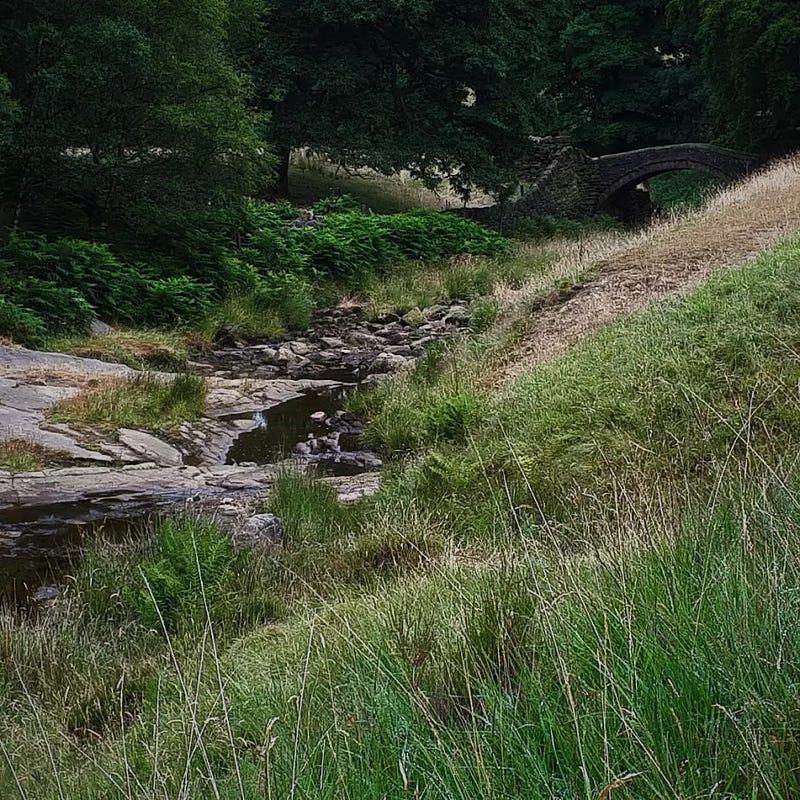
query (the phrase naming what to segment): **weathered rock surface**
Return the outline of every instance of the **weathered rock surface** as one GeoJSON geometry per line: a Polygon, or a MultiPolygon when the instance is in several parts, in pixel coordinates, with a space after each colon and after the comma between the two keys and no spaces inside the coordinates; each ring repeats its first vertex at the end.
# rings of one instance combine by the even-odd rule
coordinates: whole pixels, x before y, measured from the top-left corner
{"type": "MultiPolygon", "coordinates": [[[[73,467],[14,475],[0,472],[0,526],[5,536],[17,531],[49,531],[65,524],[79,524],[108,519],[126,519],[190,505],[213,514],[222,504],[243,503],[266,497],[280,471],[280,467],[221,465],[207,468],[187,467],[159,467],[153,463],[118,469],[95,467],[73,467]]],[[[349,500],[374,493],[379,485],[379,475],[358,475],[325,479],[349,500]]]]}
{"type": "Polygon", "coordinates": [[[240,529],[234,531],[232,537],[234,544],[241,546],[259,547],[279,545],[282,541],[284,529],[281,519],[276,515],[269,513],[255,515],[249,518],[240,529]]]}
{"type": "Polygon", "coordinates": [[[184,462],[180,451],[149,433],[142,431],[122,428],[117,431],[119,442],[147,461],[151,461],[161,466],[179,466],[184,462]]]}
{"type": "Polygon", "coordinates": [[[66,426],[45,426],[45,410],[60,400],[74,396],[78,389],[66,386],[52,386],[41,384],[28,384],[14,378],[2,377],[0,381],[0,440],[19,439],[36,443],[52,450],[61,452],[73,458],[101,462],[112,462],[112,456],[83,447],[77,442],[78,436],[66,426]]]}
{"type": "Polygon", "coordinates": [[[66,377],[72,376],[118,378],[134,377],[136,371],[124,365],[116,364],[57,353],[40,352],[22,348],[0,347],[0,375],[6,378],[30,379],[38,373],[51,374],[62,374],[66,377]]]}

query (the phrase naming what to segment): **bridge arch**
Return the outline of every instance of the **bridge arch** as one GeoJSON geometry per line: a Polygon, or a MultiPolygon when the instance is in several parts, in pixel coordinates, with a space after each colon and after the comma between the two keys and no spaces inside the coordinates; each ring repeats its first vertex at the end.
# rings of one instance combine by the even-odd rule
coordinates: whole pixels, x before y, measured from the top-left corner
{"type": "Polygon", "coordinates": [[[595,158],[599,172],[599,187],[598,207],[601,207],[622,193],[630,191],[644,181],[663,173],[687,170],[697,170],[719,177],[730,179],[742,177],[761,166],[761,159],[749,154],[705,144],[681,144],[649,148],[595,158]]]}

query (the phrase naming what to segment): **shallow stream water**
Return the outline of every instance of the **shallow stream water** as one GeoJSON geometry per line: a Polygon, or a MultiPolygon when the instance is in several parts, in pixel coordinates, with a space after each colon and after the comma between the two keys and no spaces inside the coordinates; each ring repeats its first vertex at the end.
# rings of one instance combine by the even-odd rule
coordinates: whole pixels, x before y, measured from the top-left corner
{"type": "MultiPolygon", "coordinates": [[[[30,603],[32,595],[39,589],[62,580],[70,565],[75,563],[87,538],[100,534],[114,538],[130,536],[147,529],[146,523],[170,507],[180,508],[181,496],[166,498],[163,506],[134,510],[128,519],[101,519],[108,509],[95,509],[87,504],[48,509],[37,508],[35,517],[31,512],[17,511],[0,513],[0,600],[23,606],[30,603]],[[86,524],[93,515],[101,517],[86,524]]],[[[239,435],[229,450],[225,460],[227,464],[247,464],[270,465],[292,458],[296,445],[316,440],[323,441],[332,432],[327,420],[336,419],[354,385],[348,385],[318,394],[308,394],[257,413],[255,429],[239,435]]],[[[321,475],[351,475],[366,471],[354,458],[339,463],[337,454],[327,453],[307,459],[306,465],[313,473],[321,475]]],[[[343,432],[338,434],[338,444],[345,456],[358,456],[359,436],[343,432]]]]}

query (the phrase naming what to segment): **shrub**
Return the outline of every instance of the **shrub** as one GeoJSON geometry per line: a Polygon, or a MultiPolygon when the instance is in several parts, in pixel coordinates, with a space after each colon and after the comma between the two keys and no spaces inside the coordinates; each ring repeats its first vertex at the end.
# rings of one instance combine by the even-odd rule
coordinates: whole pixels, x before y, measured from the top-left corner
{"type": "Polygon", "coordinates": [[[30,347],[40,347],[46,335],[47,326],[44,320],[29,309],[14,303],[0,295],[0,335],[8,337],[16,343],[30,347]]]}
{"type": "Polygon", "coordinates": [[[254,292],[254,299],[256,307],[275,311],[289,328],[306,329],[310,323],[315,306],[314,291],[312,286],[302,274],[289,272],[268,273],[262,277],[254,292]]]}
{"type": "Polygon", "coordinates": [[[11,289],[14,300],[31,311],[38,317],[46,321],[48,330],[54,333],[87,333],[95,316],[95,310],[77,290],[64,288],[51,281],[31,277],[24,280],[11,289]]]}
{"type": "Polygon", "coordinates": [[[210,287],[185,276],[176,276],[148,281],[145,286],[144,304],[146,308],[145,319],[150,324],[167,326],[195,322],[207,317],[212,304],[210,287]]]}
{"type": "Polygon", "coordinates": [[[494,231],[456,215],[425,209],[421,209],[401,214],[377,217],[387,239],[397,246],[403,256],[410,259],[431,259],[460,254],[483,255],[498,255],[509,251],[509,242],[494,231]]]}
{"type": "Polygon", "coordinates": [[[357,212],[330,213],[318,227],[291,227],[274,206],[264,206],[254,212],[254,220],[259,229],[252,235],[246,252],[261,272],[313,270],[337,279],[352,282],[405,260],[437,259],[459,254],[494,255],[507,252],[509,242],[495,232],[455,215],[427,210],[420,210],[393,215],[369,215],[357,212]]]}
{"type": "Polygon", "coordinates": [[[206,602],[210,611],[214,604],[223,600],[233,574],[234,552],[229,537],[212,524],[191,520],[166,520],[159,525],[156,535],[155,552],[139,565],[139,578],[122,593],[125,603],[137,614],[145,626],[160,629],[162,621],[169,632],[185,627],[205,617],[206,602]]]}
{"type": "Polygon", "coordinates": [[[122,264],[111,252],[106,245],[75,239],[50,240],[43,236],[31,234],[10,233],[0,245],[0,265],[5,284],[21,286],[28,280],[46,281],[57,287],[79,293],[94,309],[96,315],[111,321],[137,321],[140,315],[142,289],[144,281],[135,268],[122,264]]]}
{"type": "Polygon", "coordinates": [[[362,208],[361,204],[350,194],[344,193],[345,194],[332,195],[318,200],[314,203],[313,208],[316,213],[322,215],[360,211],[362,208]]]}
{"type": "Polygon", "coordinates": [[[457,441],[465,440],[469,431],[475,427],[484,416],[485,412],[483,402],[477,395],[470,391],[463,391],[433,401],[425,411],[426,415],[425,426],[428,433],[432,437],[457,441]]]}
{"type": "Polygon", "coordinates": [[[497,302],[491,299],[484,299],[474,302],[471,308],[470,329],[474,332],[479,333],[490,329],[494,324],[499,316],[500,310],[497,302]]]}

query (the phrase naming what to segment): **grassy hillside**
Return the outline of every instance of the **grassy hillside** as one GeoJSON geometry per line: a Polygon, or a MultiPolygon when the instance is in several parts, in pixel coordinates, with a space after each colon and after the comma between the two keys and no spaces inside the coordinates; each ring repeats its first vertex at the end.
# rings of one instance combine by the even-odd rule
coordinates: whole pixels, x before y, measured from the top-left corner
{"type": "MultiPolygon", "coordinates": [[[[521,289],[496,291],[499,323],[423,360],[414,373],[357,401],[371,413],[370,436],[393,457],[380,495],[355,507],[339,508],[320,486],[286,477],[269,504],[287,523],[284,547],[260,557],[235,555],[213,527],[189,521],[131,545],[100,546],[78,571],[68,599],[40,621],[5,615],[0,628],[0,745],[0,794],[5,797],[70,798],[466,798],[793,798],[800,792],[796,750],[800,744],[800,508],[796,499],[799,414],[800,241],[793,237],[732,269],[729,234],[712,254],[702,213],[632,239],[602,240],[603,259],[567,255],[521,289]],[[715,267],[717,273],[685,295],[656,301],[516,376],[507,363],[535,356],[535,327],[544,315],[564,317],[580,291],[613,292],[620,265],[633,258],[643,272],[679,240],[687,253],[707,247],[694,272],[675,262],[688,287],[715,267]]],[[[751,255],[755,236],[781,238],[800,187],[781,172],[794,194],[783,195],[781,219],[753,204],[750,236],[737,226],[742,258],[751,255]]],[[[744,225],[749,189],[719,206],[730,224],[744,225]]]]}

